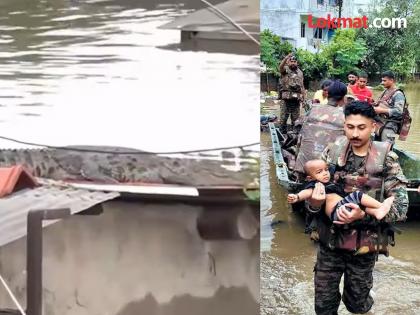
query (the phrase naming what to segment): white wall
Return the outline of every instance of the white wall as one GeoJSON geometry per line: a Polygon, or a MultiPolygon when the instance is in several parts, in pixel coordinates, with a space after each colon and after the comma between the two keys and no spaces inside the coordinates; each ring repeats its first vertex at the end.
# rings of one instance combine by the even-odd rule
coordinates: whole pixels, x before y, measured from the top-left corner
{"type": "Polygon", "coordinates": [[[308,27],[307,18],[307,14],[311,13],[315,16],[327,16],[327,14],[335,15],[333,11],[327,11],[332,8],[329,6],[316,6],[316,0],[301,0],[297,1],[287,0],[261,0],[261,30],[268,29],[281,37],[292,38],[295,44],[296,48],[302,48],[314,52],[318,50],[308,43],[308,39],[312,39],[314,30],[308,27]],[[306,23],[306,31],[305,38],[301,38],[301,22],[303,19],[306,23]]]}
{"type": "MultiPolygon", "coordinates": [[[[106,204],[104,213],[99,216],[74,216],[44,229],[44,315],[51,315],[158,315],[234,314],[254,315],[258,313],[259,281],[259,235],[250,241],[202,241],[196,229],[196,220],[201,208],[184,205],[151,205],[135,203],[125,203],[113,201],[106,204]]],[[[25,255],[26,238],[0,248],[0,273],[4,276],[21,303],[26,306],[25,296],[26,292],[25,255]]],[[[14,307],[4,289],[0,288],[0,307],[14,307]]]]}
{"type": "Polygon", "coordinates": [[[272,11],[266,11],[261,18],[260,24],[261,30],[269,29],[274,33],[283,37],[298,39],[300,36],[300,15],[294,12],[272,11]]]}

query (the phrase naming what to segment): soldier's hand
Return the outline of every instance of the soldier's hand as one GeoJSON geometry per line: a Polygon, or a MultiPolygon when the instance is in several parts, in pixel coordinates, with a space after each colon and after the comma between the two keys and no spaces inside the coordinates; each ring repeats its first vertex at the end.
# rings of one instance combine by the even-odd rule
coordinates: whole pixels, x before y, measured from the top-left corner
{"type": "Polygon", "coordinates": [[[361,210],[359,206],[355,204],[351,203],[349,203],[342,205],[337,211],[337,216],[340,221],[333,221],[333,223],[338,224],[348,224],[361,219],[365,216],[365,212],[361,210]],[[347,211],[346,207],[351,208],[351,211],[347,211]]]}
{"type": "Polygon", "coordinates": [[[287,199],[288,203],[296,203],[298,200],[298,196],[295,194],[288,194],[287,199]]]}
{"type": "Polygon", "coordinates": [[[373,107],[374,109],[376,114],[381,114],[382,112],[382,108],[379,106],[375,106],[373,107]]]}

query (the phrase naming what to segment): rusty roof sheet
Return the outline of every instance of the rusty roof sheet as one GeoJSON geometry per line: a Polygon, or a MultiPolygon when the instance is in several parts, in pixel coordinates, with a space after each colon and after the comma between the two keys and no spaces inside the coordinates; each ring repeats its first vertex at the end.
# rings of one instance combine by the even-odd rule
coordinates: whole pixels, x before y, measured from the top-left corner
{"type": "MultiPolygon", "coordinates": [[[[8,196],[0,199],[0,246],[4,245],[20,238],[27,234],[27,215],[30,210],[43,210],[63,208],[70,208],[72,214],[74,214],[90,208],[105,201],[113,199],[121,195],[117,192],[111,192],[91,191],[84,189],[48,185],[32,189],[25,189],[8,196]]],[[[59,221],[55,220],[53,221],[43,221],[43,226],[49,225],[59,221]]]]}

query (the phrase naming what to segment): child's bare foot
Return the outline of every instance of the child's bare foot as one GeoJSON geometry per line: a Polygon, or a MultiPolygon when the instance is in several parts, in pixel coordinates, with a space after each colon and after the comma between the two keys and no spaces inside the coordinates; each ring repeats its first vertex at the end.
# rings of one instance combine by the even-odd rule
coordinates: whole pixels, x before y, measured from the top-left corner
{"type": "Polygon", "coordinates": [[[389,212],[395,198],[396,197],[392,196],[383,201],[383,203],[381,207],[375,210],[375,216],[377,220],[380,220],[385,217],[385,215],[389,212]]]}

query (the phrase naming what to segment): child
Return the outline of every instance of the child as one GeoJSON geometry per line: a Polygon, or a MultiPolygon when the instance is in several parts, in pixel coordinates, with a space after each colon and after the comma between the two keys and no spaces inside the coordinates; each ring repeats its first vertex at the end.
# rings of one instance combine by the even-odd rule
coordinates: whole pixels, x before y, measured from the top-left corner
{"type": "Polygon", "coordinates": [[[304,168],[305,171],[311,181],[305,186],[305,189],[296,194],[289,194],[287,199],[289,203],[295,203],[299,201],[305,200],[310,198],[317,182],[321,183],[325,186],[326,200],[325,207],[327,216],[333,221],[339,221],[336,211],[337,211],[339,207],[348,203],[352,203],[366,207],[364,211],[378,220],[381,220],[389,211],[394,200],[393,196],[386,199],[382,203],[367,195],[360,191],[355,191],[347,195],[341,187],[331,182],[330,181],[330,173],[327,164],[322,160],[311,160],[305,163],[304,168]]]}

